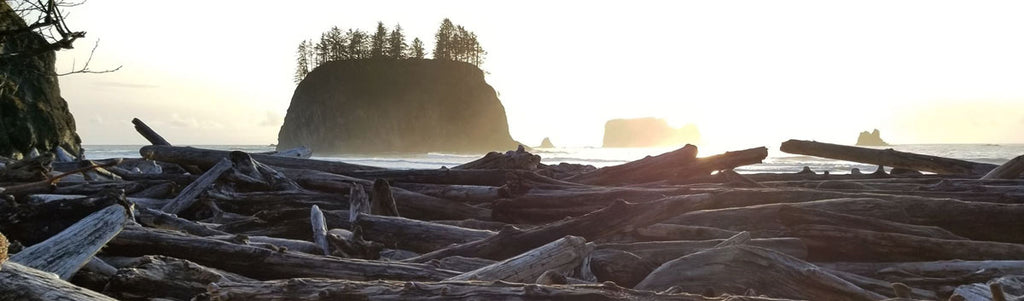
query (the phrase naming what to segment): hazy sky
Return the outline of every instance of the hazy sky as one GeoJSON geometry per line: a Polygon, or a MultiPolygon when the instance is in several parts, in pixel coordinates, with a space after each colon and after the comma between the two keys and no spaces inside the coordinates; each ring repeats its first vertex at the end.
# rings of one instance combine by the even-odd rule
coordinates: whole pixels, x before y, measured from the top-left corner
{"type": "Polygon", "coordinates": [[[604,121],[614,118],[655,116],[677,125],[696,123],[709,145],[774,146],[790,137],[853,144],[858,132],[878,128],[891,143],[1024,143],[1024,17],[1024,1],[618,1],[189,1],[95,0],[71,9],[68,24],[74,29],[88,31],[88,39],[76,41],[77,50],[60,52],[59,72],[85,59],[96,38],[102,39],[91,68],[125,65],[118,73],[61,77],[61,85],[85,144],[145,144],[132,128],[129,120],[139,116],[175,144],[274,144],[293,91],[295,48],[301,40],[315,37],[332,26],[373,30],[378,19],[390,27],[399,22],[409,37],[421,37],[432,49],[433,33],[445,16],[477,33],[488,55],[484,67],[507,112],[512,137],[533,146],[548,135],[556,145],[600,145],[604,121]]]}

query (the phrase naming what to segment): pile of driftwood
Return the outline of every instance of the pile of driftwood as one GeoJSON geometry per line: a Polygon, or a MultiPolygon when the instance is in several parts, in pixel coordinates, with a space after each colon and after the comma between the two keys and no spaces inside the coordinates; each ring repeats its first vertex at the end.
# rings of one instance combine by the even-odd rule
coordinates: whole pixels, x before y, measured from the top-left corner
{"type": "Polygon", "coordinates": [[[396,170],[308,159],[308,149],[268,155],[172,146],[138,120],[137,129],[154,144],[140,149],[141,158],[88,161],[61,160],[47,153],[20,161],[8,161],[0,171],[0,263],[0,300],[460,300],[1020,300],[1024,294],[1024,166],[1021,157],[998,166],[907,153],[792,140],[781,145],[786,152],[878,164],[879,172],[823,175],[810,171],[792,174],[736,174],[732,168],[761,162],[768,154],[763,147],[698,158],[694,146],[616,166],[600,168],[565,164],[547,165],[525,150],[492,153],[464,165],[433,170],[396,170]],[[887,174],[882,166],[896,167],[887,174]]]}

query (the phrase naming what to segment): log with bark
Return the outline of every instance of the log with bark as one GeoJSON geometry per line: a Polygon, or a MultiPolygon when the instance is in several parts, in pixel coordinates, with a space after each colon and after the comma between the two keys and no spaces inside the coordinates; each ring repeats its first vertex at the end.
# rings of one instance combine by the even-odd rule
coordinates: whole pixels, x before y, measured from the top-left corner
{"type": "Polygon", "coordinates": [[[979,163],[961,160],[897,151],[890,149],[884,150],[860,147],[839,145],[812,141],[796,140],[789,140],[782,143],[780,150],[787,153],[814,156],[876,165],[880,165],[932,172],[940,174],[949,174],[982,176],[997,167],[995,164],[979,163]]]}
{"type": "Polygon", "coordinates": [[[711,290],[718,293],[742,294],[750,290],[773,297],[813,300],[880,300],[883,296],[863,289],[804,261],[773,251],[756,247],[740,245],[711,249],[692,254],[667,262],[655,270],[636,286],[636,289],[658,291],[677,286],[686,291],[700,291],[711,290]]]}

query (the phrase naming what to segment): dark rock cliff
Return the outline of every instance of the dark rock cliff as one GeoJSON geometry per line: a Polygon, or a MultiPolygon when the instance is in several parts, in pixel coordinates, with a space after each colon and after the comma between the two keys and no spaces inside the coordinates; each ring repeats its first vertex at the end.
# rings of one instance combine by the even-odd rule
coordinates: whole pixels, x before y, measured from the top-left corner
{"type": "Polygon", "coordinates": [[[322,65],[308,74],[296,89],[278,137],[278,150],[307,145],[317,154],[360,153],[402,153],[449,152],[472,153],[513,149],[519,145],[510,136],[504,108],[492,87],[485,82],[483,71],[470,64],[458,62],[415,59],[401,60],[385,60],[365,59],[332,62],[322,65]]]}
{"type": "Polygon", "coordinates": [[[889,144],[884,141],[880,136],[880,131],[877,129],[875,129],[871,132],[864,131],[859,134],[858,139],[856,145],[861,146],[888,146],[889,144]]]}
{"type": "Polygon", "coordinates": [[[672,128],[665,120],[656,118],[637,118],[635,119],[614,119],[606,122],[603,143],[603,147],[657,147],[674,146],[686,144],[699,144],[701,135],[695,125],[689,124],[680,128],[672,128]]]}
{"type": "MultiPolygon", "coordinates": [[[[8,57],[0,59],[0,156],[15,156],[28,153],[34,148],[43,151],[50,151],[59,146],[74,154],[80,154],[80,139],[76,133],[75,121],[68,109],[66,101],[61,97],[57,77],[54,72],[55,54],[52,50],[37,55],[8,57]]],[[[0,41],[0,54],[16,52],[25,49],[34,49],[46,45],[46,41],[39,35],[30,31],[14,35],[0,41]]],[[[0,1],[0,31],[26,28],[24,21],[14,13],[5,1],[0,1]]]]}

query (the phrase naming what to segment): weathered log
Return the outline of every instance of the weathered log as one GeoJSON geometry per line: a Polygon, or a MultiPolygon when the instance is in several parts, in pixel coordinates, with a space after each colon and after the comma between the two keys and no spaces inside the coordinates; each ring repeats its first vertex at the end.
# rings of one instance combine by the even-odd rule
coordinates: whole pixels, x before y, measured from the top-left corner
{"type": "Polygon", "coordinates": [[[821,225],[801,225],[787,229],[786,235],[799,238],[807,244],[809,259],[813,261],[861,261],[865,262],[882,261],[926,261],[955,259],[972,260],[1010,260],[1021,259],[1024,252],[1024,245],[1018,244],[982,241],[937,239],[901,234],[877,232],[821,225]],[[848,247],[851,245],[860,246],[856,248],[848,247]]]}
{"type": "Polygon", "coordinates": [[[1024,274],[1024,261],[1015,260],[1001,261],[971,261],[953,260],[951,261],[908,262],[851,262],[817,263],[821,267],[836,271],[840,271],[886,281],[901,282],[912,286],[936,291],[940,296],[952,294],[952,290],[957,286],[979,282],[985,282],[991,279],[1007,275],[1019,275],[1024,274]]]}
{"type": "Polygon", "coordinates": [[[8,239],[12,241],[18,241],[26,245],[37,244],[55,235],[93,213],[114,204],[126,204],[120,191],[106,191],[94,196],[67,199],[55,202],[19,204],[14,202],[0,202],[0,231],[6,234],[8,239]]]}
{"type": "MultiPolygon", "coordinates": [[[[717,247],[728,240],[717,239],[719,240],[689,241],[665,241],[618,244],[601,244],[596,247],[600,249],[611,249],[625,251],[635,254],[654,264],[659,265],[677,258],[708,249],[717,247]]],[[[749,240],[744,244],[773,250],[796,258],[805,259],[808,255],[807,246],[798,238],[768,238],[766,239],[755,239],[749,240]]]]}
{"type": "Polygon", "coordinates": [[[459,227],[397,217],[393,217],[359,214],[354,224],[362,230],[365,238],[382,243],[387,247],[403,249],[422,253],[437,250],[453,244],[471,242],[493,236],[497,232],[463,228],[459,227]]]}
{"type": "Polygon", "coordinates": [[[648,261],[638,255],[625,251],[613,249],[599,249],[593,251],[590,256],[589,268],[591,273],[595,276],[598,281],[611,281],[623,287],[633,287],[642,280],[659,265],[648,261]]]}
{"type": "Polygon", "coordinates": [[[323,251],[315,244],[308,241],[265,236],[235,235],[218,235],[216,236],[210,236],[207,238],[228,242],[253,246],[279,251],[283,250],[306,253],[306,254],[323,255],[323,251]]]}
{"type": "Polygon", "coordinates": [[[478,269],[495,263],[496,261],[487,259],[468,257],[456,256],[452,256],[437,260],[430,261],[428,264],[434,265],[441,269],[462,272],[466,272],[478,269]]]}
{"type": "Polygon", "coordinates": [[[161,209],[162,211],[173,214],[178,214],[192,206],[200,194],[210,188],[213,184],[222,174],[230,169],[232,165],[231,161],[222,158],[220,161],[204,173],[195,181],[187,186],[170,202],[161,209]]]}
{"type": "Polygon", "coordinates": [[[821,210],[791,206],[779,206],[778,219],[783,226],[812,225],[825,225],[850,229],[857,229],[880,232],[911,235],[921,237],[954,240],[967,240],[962,237],[938,227],[913,225],[893,222],[874,218],[850,215],[821,210]]]}
{"type": "Polygon", "coordinates": [[[511,198],[498,200],[493,203],[493,214],[494,219],[505,222],[514,223],[541,224],[559,220],[568,217],[578,216],[604,208],[618,200],[628,200],[632,202],[639,203],[660,199],[669,196],[688,194],[693,194],[689,189],[669,188],[600,187],[582,187],[583,188],[547,189],[531,189],[528,193],[511,198]]]}
{"type": "Polygon", "coordinates": [[[233,192],[221,190],[210,190],[205,195],[204,200],[211,200],[226,211],[246,215],[252,215],[262,211],[277,211],[295,209],[307,209],[314,205],[318,206],[323,210],[342,210],[349,209],[349,204],[344,195],[333,193],[327,193],[304,190],[284,191],[233,192]]]}
{"type": "MultiPolygon", "coordinates": [[[[398,209],[410,218],[430,220],[437,219],[478,219],[485,220],[491,218],[491,210],[472,206],[454,201],[429,196],[397,188],[391,188],[398,209]]],[[[349,192],[353,184],[362,185],[364,189],[369,189],[374,185],[371,181],[340,175],[316,171],[281,168],[277,168],[304,187],[321,191],[336,192],[349,192]]]]}
{"type": "MultiPolygon", "coordinates": [[[[264,211],[246,219],[225,223],[216,227],[217,230],[236,234],[242,234],[252,236],[266,236],[302,240],[308,240],[312,235],[309,219],[309,209],[289,209],[276,211],[264,211]]],[[[323,210],[328,228],[336,228],[351,229],[351,224],[347,219],[349,212],[344,210],[323,210]]]]}
{"type": "Polygon", "coordinates": [[[806,155],[870,164],[904,168],[908,169],[932,172],[940,174],[953,174],[982,176],[998,166],[992,164],[982,163],[897,151],[890,149],[881,150],[869,148],[839,145],[812,141],[794,140],[789,140],[782,143],[780,150],[787,153],[806,155]]]}
{"type": "Polygon", "coordinates": [[[298,253],[275,251],[250,246],[233,244],[208,238],[188,236],[166,231],[132,227],[128,227],[109,243],[104,252],[111,254],[132,256],[145,255],[164,255],[189,260],[207,266],[226,270],[257,279],[278,279],[302,277],[321,277],[358,280],[392,279],[397,280],[439,280],[454,276],[454,272],[434,269],[427,265],[404,263],[387,263],[311,255],[298,253]]]}
{"type": "Polygon", "coordinates": [[[313,153],[311,149],[305,146],[297,147],[280,151],[276,151],[268,153],[268,155],[285,157],[304,158],[310,158],[313,153]]]}
{"type": "MultiPolygon", "coordinates": [[[[224,151],[187,147],[159,146],[144,146],[140,150],[141,156],[146,159],[208,167],[215,165],[222,159],[228,158],[230,151],[224,151]]],[[[315,170],[332,173],[343,174],[358,170],[379,170],[383,168],[330,161],[255,154],[250,154],[253,159],[264,164],[280,167],[315,170]]]]}
{"type": "Polygon", "coordinates": [[[667,198],[659,201],[637,204],[617,202],[606,208],[586,215],[554,223],[524,231],[513,228],[505,228],[496,235],[477,241],[456,245],[419,256],[408,261],[421,262],[452,256],[463,256],[502,260],[568,235],[580,236],[590,240],[619,231],[626,231],[656,223],[669,217],[692,211],[713,207],[715,202],[711,195],[692,195],[667,198]]]}
{"type": "Polygon", "coordinates": [[[524,301],[545,300],[583,300],[606,301],[644,300],[657,301],[669,300],[678,301],[787,301],[787,300],[748,296],[735,296],[707,297],[684,293],[660,293],[627,289],[613,285],[604,284],[562,285],[547,286],[543,285],[505,282],[500,281],[490,282],[475,281],[417,282],[379,281],[368,282],[322,279],[294,279],[258,282],[219,284],[209,289],[207,294],[200,296],[196,300],[242,301],[285,300],[346,300],[350,299],[409,300],[494,300],[524,301]]]}
{"type": "Polygon", "coordinates": [[[40,156],[12,162],[0,168],[0,182],[28,182],[45,180],[49,178],[48,175],[52,170],[51,164],[54,160],[54,154],[47,153],[40,156]]]}
{"type": "Polygon", "coordinates": [[[200,223],[178,217],[174,215],[158,210],[147,208],[136,208],[135,215],[136,221],[145,226],[154,228],[181,231],[182,232],[200,236],[225,235],[229,233],[213,229],[200,223]]]}
{"type": "Polygon", "coordinates": [[[496,232],[506,227],[511,226],[523,229],[530,227],[527,225],[516,225],[493,221],[484,221],[472,219],[466,219],[464,220],[433,220],[430,222],[434,223],[447,225],[470,229],[483,230],[496,232]]]}
{"type": "Polygon", "coordinates": [[[692,145],[688,145],[678,150],[654,157],[650,157],[620,165],[602,168],[595,171],[568,178],[565,180],[573,182],[596,185],[616,185],[645,183],[665,180],[676,181],[707,175],[714,171],[732,169],[739,166],[760,163],[767,155],[767,148],[763,147],[731,152],[703,158],[696,158],[697,148],[692,145]]]}
{"type": "Polygon", "coordinates": [[[31,246],[12,256],[10,260],[29,267],[43,271],[57,274],[60,278],[65,280],[69,279],[83,266],[111,239],[121,231],[128,219],[128,214],[124,206],[117,204],[109,206],[86,217],[54,236],[42,242],[31,246]]]}
{"type": "Polygon", "coordinates": [[[984,180],[997,179],[1015,179],[1020,178],[1023,173],[1024,175],[1024,155],[1014,158],[1003,164],[997,167],[980,178],[984,180]]]}
{"type": "Polygon", "coordinates": [[[489,152],[482,158],[453,167],[452,169],[488,169],[511,170],[536,170],[540,162],[542,157],[527,152],[521,144],[518,149],[514,151],[509,151],[503,154],[498,152],[489,152]]]}
{"type": "Polygon", "coordinates": [[[54,274],[41,271],[13,262],[5,262],[0,269],[0,301],[22,301],[26,300],[41,301],[115,301],[117,300],[104,295],[72,284],[62,280],[54,274]]]}
{"type": "Polygon", "coordinates": [[[1019,300],[1024,299],[1024,276],[1020,275],[1013,275],[996,278],[986,283],[977,283],[960,286],[954,289],[953,293],[964,297],[964,300],[973,301],[996,301],[1019,300]]]}
{"type": "Polygon", "coordinates": [[[827,272],[862,288],[876,293],[880,295],[902,298],[911,298],[927,300],[938,300],[936,293],[932,291],[909,287],[904,284],[890,282],[841,271],[825,269],[827,272]]]}
{"type": "Polygon", "coordinates": [[[322,251],[322,255],[331,255],[331,249],[328,242],[326,221],[323,213],[317,205],[312,205],[310,212],[310,220],[312,228],[312,236],[313,240],[322,251]]]}
{"type": "Polygon", "coordinates": [[[496,187],[494,186],[469,185],[453,185],[435,184],[407,183],[395,182],[393,187],[402,188],[414,192],[436,197],[460,202],[471,203],[477,203],[490,202],[499,199],[512,197],[514,196],[509,188],[505,186],[496,187]]]}
{"type": "Polygon", "coordinates": [[[137,132],[150,142],[153,145],[162,145],[167,146],[171,145],[170,143],[141,120],[137,118],[133,118],[132,121],[137,132]]]}
{"type": "Polygon", "coordinates": [[[707,240],[720,239],[725,239],[737,234],[738,232],[718,228],[698,226],[670,224],[655,224],[645,227],[638,228],[632,231],[611,236],[601,240],[598,242],[611,243],[628,243],[650,241],[707,240]]]}
{"type": "Polygon", "coordinates": [[[370,209],[369,196],[365,192],[362,185],[352,183],[349,193],[349,222],[354,223],[360,213],[370,214],[370,209]]]}
{"type": "Polygon", "coordinates": [[[162,298],[182,300],[188,300],[197,295],[205,292],[208,285],[212,283],[231,282],[225,276],[211,269],[186,260],[163,256],[144,256],[139,262],[127,268],[119,269],[112,278],[104,291],[105,294],[122,299],[162,298]]]}
{"type": "Polygon", "coordinates": [[[370,198],[370,214],[384,216],[400,216],[390,184],[386,180],[380,179],[376,179],[373,183],[370,198]]]}
{"type": "Polygon", "coordinates": [[[302,189],[297,183],[287,177],[283,174],[264,164],[256,161],[247,153],[239,151],[233,151],[228,154],[233,166],[230,171],[225,173],[222,177],[228,183],[230,188],[235,191],[297,191],[302,189]]]}
{"type": "Polygon", "coordinates": [[[774,297],[813,300],[879,300],[885,297],[856,286],[808,263],[781,253],[756,247],[742,245],[711,249],[688,255],[663,264],[637,285],[636,289],[660,291],[677,285],[685,291],[701,291],[708,289],[718,292],[741,294],[751,289],[758,293],[774,297]]]}
{"type": "Polygon", "coordinates": [[[376,242],[372,242],[364,240],[361,230],[357,225],[352,231],[341,229],[331,229],[328,234],[327,237],[331,245],[335,247],[331,255],[347,258],[370,259],[375,260],[380,259],[382,250],[384,249],[384,245],[376,242]]]}
{"type": "Polygon", "coordinates": [[[560,239],[502,261],[446,279],[450,281],[485,280],[498,280],[514,282],[527,283],[536,279],[546,272],[552,270],[562,274],[570,273],[579,266],[592,250],[593,246],[588,244],[585,239],[575,236],[567,236],[560,239]]]}
{"type": "MultiPolygon", "coordinates": [[[[1024,219],[1018,218],[1024,214],[1024,204],[1001,204],[977,202],[967,202],[951,199],[932,198],[864,193],[852,193],[799,189],[732,189],[725,191],[718,189],[694,189],[694,192],[707,192],[720,191],[714,197],[719,200],[720,208],[740,207],[776,203],[790,203],[794,206],[886,220],[900,223],[940,227],[952,233],[969,239],[1017,243],[1024,243],[1024,233],[1017,231],[994,231],[990,229],[1024,229],[1024,219]]],[[[746,230],[754,232],[769,230],[765,225],[779,224],[773,221],[756,221],[754,213],[742,212],[748,210],[764,210],[768,207],[780,205],[766,205],[747,208],[724,209],[716,213],[698,212],[683,215],[664,221],[668,223],[717,227],[729,230],[746,230]],[[747,220],[722,219],[726,210],[731,211],[747,220]],[[707,220],[697,216],[707,216],[707,220]]]]}
{"type": "Polygon", "coordinates": [[[524,170],[470,169],[449,169],[443,168],[428,170],[362,170],[345,173],[350,176],[365,179],[384,179],[394,183],[413,183],[459,185],[493,186],[497,187],[502,186],[514,181],[520,181],[527,186],[537,188],[548,188],[557,189],[569,187],[585,187],[581,184],[549,178],[533,172],[524,170]]]}

